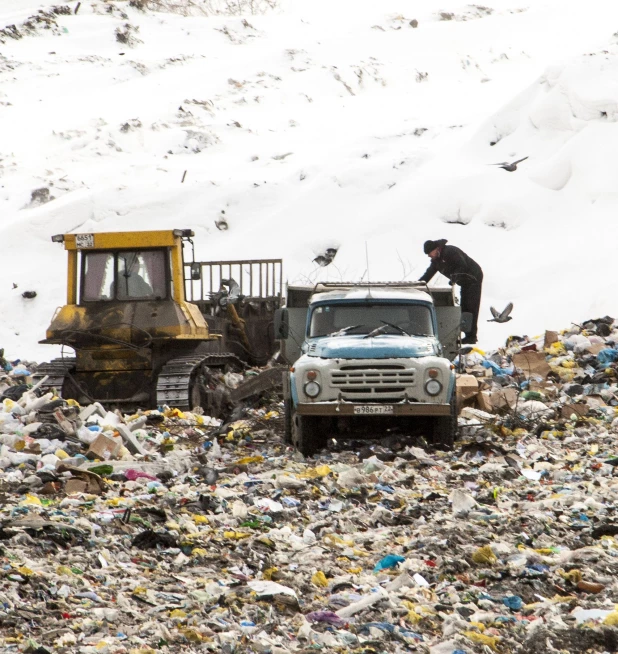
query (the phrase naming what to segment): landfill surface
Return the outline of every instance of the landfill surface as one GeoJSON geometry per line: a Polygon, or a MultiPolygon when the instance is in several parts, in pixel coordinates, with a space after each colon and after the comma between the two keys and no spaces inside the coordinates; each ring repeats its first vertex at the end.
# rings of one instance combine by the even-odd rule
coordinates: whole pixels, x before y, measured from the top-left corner
{"type": "Polygon", "coordinates": [[[0,467],[0,558],[0,651],[9,652],[147,653],[152,652],[328,652],[347,653],[416,652],[443,654],[482,652],[615,652],[618,648],[618,521],[617,517],[618,329],[608,316],[534,339],[513,337],[497,352],[466,348],[458,361],[459,439],[452,451],[437,451],[422,437],[387,432],[381,440],[330,440],[329,447],[308,461],[284,442],[282,403],[274,391],[236,409],[233,422],[164,407],[127,415],[38,393],[30,382],[35,363],[1,360],[0,467]]]}

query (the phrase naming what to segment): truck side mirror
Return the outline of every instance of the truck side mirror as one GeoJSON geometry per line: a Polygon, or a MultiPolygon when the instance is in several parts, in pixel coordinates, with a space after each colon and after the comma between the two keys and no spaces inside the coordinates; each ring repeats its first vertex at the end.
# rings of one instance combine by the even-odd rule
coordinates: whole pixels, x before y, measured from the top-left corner
{"type": "Polygon", "coordinates": [[[472,327],[473,318],[473,314],[469,312],[463,312],[461,315],[461,323],[460,327],[462,332],[466,333],[470,331],[472,327]]]}
{"type": "Polygon", "coordinates": [[[201,264],[198,262],[194,262],[190,264],[191,280],[200,280],[201,278],[201,264]]]}
{"type": "Polygon", "coordinates": [[[275,339],[279,339],[283,340],[288,338],[289,334],[289,316],[287,308],[283,308],[275,311],[274,318],[274,327],[275,339]]]}

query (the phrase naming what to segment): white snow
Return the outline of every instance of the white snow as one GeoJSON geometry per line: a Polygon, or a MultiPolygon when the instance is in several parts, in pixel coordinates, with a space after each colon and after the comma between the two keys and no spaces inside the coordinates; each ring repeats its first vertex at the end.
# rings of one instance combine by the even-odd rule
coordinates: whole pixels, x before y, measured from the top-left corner
{"type": "Polygon", "coordinates": [[[614,283],[618,165],[618,36],[618,4],[611,0],[584,2],[492,0],[484,7],[453,2],[386,0],[279,0],[275,9],[254,15],[203,15],[199,7],[224,7],[225,3],[193,2],[192,16],[141,10],[124,1],[83,0],[78,14],[58,15],[50,28],[25,33],[20,24],[49,3],[0,0],[0,29],[13,23],[24,38],[0,37],[0,236],[3,247],[0,283],[0,342],[10,358],[45,360],[57,355],[54,347],[38,345],[55,309],[65,302],[66,266],[64,249],[49,239],[55,233],[191,227],[194,231],[198,259],[282,257],[289,282],[359,279],[365,272],[368,245],[370,279],[418,279],[430,261],[421,251],[424,240],[446,238],[477,260],[485,271],[479,346],[495,348],[510,334],[534,334],[607,314],[618,317],[618,301],[614,283]],[[500,310],[513,300],[513,320],[506,324],[487,323],[490,304],[500,310]],[[340,247],[333,264],[321,269],[311,260],[328,246],[340,247]],[[32,191],[47,187],[54,199],[41,205],[31,201],[32,191]],[[512,174],[490,164],[527,157],[512,174]],[[221,232],[214,224],[223,209],[230,229],[221,232]],[[135,41],[119,43],[117,29],[135,41]],[[34,300],[21,297],[26,289],[38,292],[34,300]]]}

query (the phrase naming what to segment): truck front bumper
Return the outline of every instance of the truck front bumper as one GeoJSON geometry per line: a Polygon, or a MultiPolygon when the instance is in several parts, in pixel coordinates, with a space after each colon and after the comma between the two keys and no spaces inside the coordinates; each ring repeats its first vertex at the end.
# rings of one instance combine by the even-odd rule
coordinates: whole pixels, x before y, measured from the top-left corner
{"type": "Polygon", "coordinates": [[[362,416],[373,415],[396,416],[450,416],[451,408],[450,404],[411,403],[391,404],[336,402],[300,403],[294,408],[299,415],[316,416],[362,416]]]}

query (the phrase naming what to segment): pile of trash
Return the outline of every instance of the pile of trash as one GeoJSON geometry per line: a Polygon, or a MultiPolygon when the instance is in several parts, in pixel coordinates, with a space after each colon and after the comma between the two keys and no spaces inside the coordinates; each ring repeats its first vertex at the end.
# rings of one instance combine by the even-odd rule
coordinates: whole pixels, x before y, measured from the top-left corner
{"type": "Polygon", "coordinates": [[[274,390],[243,410],[241,418],[227,423],[200,414],[165,408],[126,415],[37,393],[28,382],[29,365],[2,366],[0,428],[0,649],[5,652],[135,654],[162,652],[286,653],[295,652],[463,654],[477,652],[610,652],[618,650],[618,482],[617,405],[618,332],[609,318],[537,339],[511,338],[504,349],[490,354],[472,348],[461,356],[458,388],[461,436],[453,451],[436,451],[422,436],[412,439],[390,432],[378,441],[333,442],[316,457],[306,460],[283,442],[282,402],[274,390]]]}

